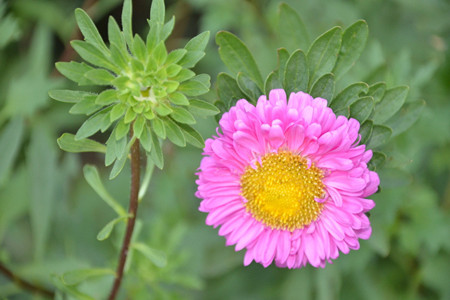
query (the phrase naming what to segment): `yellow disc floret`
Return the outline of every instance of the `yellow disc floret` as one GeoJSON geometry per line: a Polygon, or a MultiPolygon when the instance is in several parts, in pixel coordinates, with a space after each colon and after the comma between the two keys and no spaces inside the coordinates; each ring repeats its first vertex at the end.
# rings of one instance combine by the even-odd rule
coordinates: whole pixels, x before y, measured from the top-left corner
{"type": "Polygon", "coordinates": [[[308,166],[307,159],[299,155],[286,151],[275,153],[271,153],[267,154],[261,158],[261,163],[257,164],[256,168],[248,166],[241,178],[241,191],[243,196],[247,201],[245,204],[247,209],[253,216],[257,220],[262,222],[272,228],[292,231],[305,226],[316,220],[323,208],[323,204],[315,201],[315,198],[322,198],[324,195],[324,186],[322,182],[323,172],[312,163],[308,166]]]}

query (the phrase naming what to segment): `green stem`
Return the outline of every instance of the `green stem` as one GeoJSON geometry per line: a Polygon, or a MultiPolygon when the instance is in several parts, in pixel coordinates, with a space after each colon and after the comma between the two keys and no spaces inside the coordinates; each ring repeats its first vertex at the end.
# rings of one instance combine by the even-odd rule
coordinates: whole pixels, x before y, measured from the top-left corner
{"type": "MultiPolygon", "coordinates": [[[[116,277],[108,299],[113,300],[115,299],[119,290],[123,276],[126,261],[129,250],[131,239],[135,225],[138,206],[138,199],[140,183],[140,144],[139,139],[136,139],[133,144],[131,148],[131,177],[130,200],[129,213],[130,217],[128,219],[125,236],[123,242],[118,264],[116,272],[116,277]]],[[[130,134],[133,136],[133,132],[131,130],[130,134]]]]}
{"type": "Polygon", "coordinates": [[[54,291],[46,289],[46,288],[33,284],[21,278],[1,263],[0,264],[0,272],[4,274],[9,279],[20,287],[26,290],[35,294],[39,294],[48,298],[54,299],[55,295],[54,291]]]}

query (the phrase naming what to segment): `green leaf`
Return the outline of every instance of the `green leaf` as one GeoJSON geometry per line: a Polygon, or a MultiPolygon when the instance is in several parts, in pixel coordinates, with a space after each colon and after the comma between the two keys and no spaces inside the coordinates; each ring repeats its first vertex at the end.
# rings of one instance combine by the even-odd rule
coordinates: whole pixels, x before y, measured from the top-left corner
{"type": "Polygon", "coordinates": [[[167,65],[178,63],[185,55],[188,51],[185,49],[177,49],[170,52],[167,57],[166,62],[167,65]]]}
{"type": "Polygon", "coordinates": [[[196,96],[204,94],[208,92],[210,88],[206,86],[202,83],[198,81],[192,79],[188,81],[186,81],[181,83],[178,90],[188,96],[196,96]]]}
{"type": "Polygon", "coordinates": [[[372,134],[367,144],[367,147],[371,149],[378,147],[384,144],[388,141],[392,134],[392,129],[386,126],[380,125],[374,125],[373,127],[372,134]]]}
{"type": "Polygon", "coordinates": [[[109,176],[109,180],[111,180],[115,178],[119,175],[123,168],[127,160],[127,155],[123,155],[123,156],[118,158],[114,163],[109,176]]]}
{"type": "Polygon", "coordinates": [[[137,59],[138,59],[141,61],[146,61],[147,51],[145,43],[140,36],[136,34],[133,40],[133,53],[137,59]]]}
{"type": "Polygon", "coordinates": [[[270,91],[274,89],[283,89],[283,85],[280,80],[279,77],[278,71],[272,71],[268,76],[265,81],[264,86],[265,93],[266,95],[270,94],[270,91]]]}
{"type": "Polygon", "coordinates": [[[133,108],[134,107],[128,107],[127,111],[126,112],[123,120],[125,121],[123,122],[127,124],[135,120],[137,114],[133,108]]]}
{"type": "Polygon", "coordinates": [[[199,34],[193,38],[186,44],[184,48],[189,51],[204,51],[207,45],[209,40],[210,32],[206,31],[199,34]]]}
{"type": "Polygon", "coordinates": [[[82,152],[93,152],[106,153],[106,146],[90,139],[75,140],[75,135],[69,133],[65,133],[56,141],[61,149],[67,152],[77,153],[82,152]]]}
{"type": "Polygon", "coordinates": [[[383,166],[385,161],[386,161],[386,154],[382,153],[383,152],[374,151],[373,154],[372,158],[369,163],[369,164],[374,170],[379,169],[383,166]]]}
{"type": "Polygon", "coordinates": [[[277,36],[281,38],[283,44],[287,45],[291,50],[300,49],[304,49],[306,50],[309,45],[309,36],[306,28],[302,20],[295,10],[285,3],[280,3],[278,10],[278,34],[277,36]]]}
{"type": "Polygon", "coordinates": [[[139,140],[140,138],[142,133],[146,122],[145,118],[141,115],[139,115],[136,119],[134,123],[133,124],[133,128],[134,136],[136,136],[139,140]]]}
{"type": "Polygon", "coordinates": [[[24,132],[24,120],[20,117],[16,117],[11,120],[3,129],[0,133],[0,186],[2,185],[9,176],[8,176],[12,166],[13,166],[15,159],[19,153],[19,149],[21,144],[24,132]]]}
{"type": "Polygon", "coordinates": [[[125,216],[120,216],[122,217],[118,217],[107,223],[100,231],[97,236],[97,240],[102,241],[107,239],[110,235],[116,224],[123,220],[125,220],[129,217],[125,216]]]}
{"type": "Polygon", "coordinates": [[[185,95],[179,92],[175,92],[170,94],[169,95],[169,99],[173,104],[180,105],[189,105],[189,101],[185,95]]]}
{"type": "Polygon", "coordinates": [[[229,75],[225,73],[219,73],[217,80],[217,86],[219,99],[223,102],[229,107],[234,104],[238,100],[247,98],[241,91],[235,79],[229,75]]]}
{"type": "Polygon", "coordinates": [[[31,227],[32,231],[35,259],[42,259],[45,254],[46,246],[51,229],[51,225],[53,220],[56,197],[58,175],[57,170],[57,159],[58,159],[53,136],[49,132],[49,130],[40,124],[34,124],[30,135],[31,139],[27,154],[27,161],[29,173],[29,177],[31,180],[30,192],[31,198],[30,207],[31,227]]]}
{"type": "Polygon", "coordinates": [[[369,97],[363,97],[359,99],[350,105],[350,117],[351,117],[357,120],[361,123],[362,123],[369,117],[373,110],[374,106],[374,101],[372,97],[368,96],[369,97]]]}
{"type": "Polygon", "coordinates": [[[185,109],[180,107],[172,107],[173,111],[170,115],[174,120],[180,123],[187,124],[195,124],[196,122],[195,118],[185,109]]]}
{"type": "Polygon", "coordinates": [[[334,73],[337,79],[338,79],[350,69],[354,64],[360,56],[365,47],[368,36],[368,26],[365,20],[359,20],[347,28],[343,33],[342,39],[342,43],[339,54],[338,58],[332,72],[334,73]]]}
{"type": "Polygon", "coordinates": [[[86,41],[97,47],[101,52],[108,53],[109,51],[99,33],[95,25],[89,16],[83,9],[77,8],[75,11],[75,15],[77,23],[86,41]]]}
{"type": "Polygon", "coordinates": [[[152,55],[155,60],[157,64],[157,65],[161,65],[165,63],[167,56],[167,50],[164,42],[162,40],[155,48],[152,53],[152,55]]]}
{"type": "Polygon", "coordinates": [[[216,42],[219,47],[219,54],[221,59],[230,71],[235,74],[242,72],[249,76],[253,80],[254,80],[260,89],[262,90],[264,86],[263,80],[261,76],[260,72],[252,55],[244,43],[234,35],[232,33],[224,31],[220,31],[216,36],[216,42]]]}
{"type": "Polygon", "coordinates": [[[85,85],[93,85],[93,83],[87,78],[83,75],[87,72],[94,69],[94,68],[84,63],[80,63],[72,61],[70,62],[57,62],[55,65],[57,70],[64,76],[70,80],[71,80],[79,84],[80,86],[85,85]]]}
{"type": "Polygon", "coordinates": [[[142,180],[141,185],[139,189],[138,197],[138,201],[141,201],[145,195],[147,191],[150,184],[150,183],[154,169],[154,164],[152,160],[151,159],[147,159],[145,171],[145,173],[142,180]]]}
{"type": "Polygon", "coordinates": [[[90,95],[86,95],[86,97],[82,100],[73,105],[69,111],[70,114],[81,114],[90,115],[95,112],[99,110],[101,107],[95,103],[96,96],[97,95],[94,94],[90,95]]]}
{"type": "Polygon", "coordinates": [[[182,68],[181,66],[176,64],[171,64],[173,65],[169,65],[166,69],[168,79],[169,78],[176,76],[181,70],[182,68]]]}
{"type": "Polygon", "coordinates": [[[331,104],[329,101],[329,106],[334,110],[336,110],[341,109],[350,105],[359,98],[360,94],[365,93],[368,91],[369,87],[366,83],[362,82],[358,82],[348,86],[337,95],[331,102],[330,98],[331,104]]]}
{"type": "Polygon", "coordinates": [[[150,152],[152,147],[151,135],[149,126],[146,124],[143,129],[140,139],[140,141],[143,147],[146,152],[150,152]]]}
{"type": "Polygon", "coordinates": [[[415,123],[420,116],[426,104],[424,100],[417,101],[405,104],[400,110],[385,123],[388,126],[393,130],[393,136],[396,136],[405,131],[415,123]]]}
{"type": "Polygon", "coordinates": [[[203,148],[204,146],[204,141],[202,137],[195,129],[190,126],[185,124],[177,123],[177,124],[181,129],[185,137],[187,142],[192,145],[199,148],[203,148]]]}
{"type": "Polygon", "coordinates": [[[205,52],[201,51],[188,51],[178,62],[179,65],[184,67],[187,68],[191,68],[195,66],[205,55],[205,52]]]}
{"type": "Polygon", "coordinates": [[[172,17],[169,22],[168,22],[165,24],[164,25],[161,32],[161,40],[164,41],[169,37],[172,32],[174,28],[175,22],[175,16],[172,16],[172,17]]]}
{"type": "Polygon", "coordinates": [[[408,93],[409,87],[405,86],[399,86],[386,91],[383,98],[375,107],[374,115],[372,120],[376,123],[382,124],[394,115],[402,106],[406,98],[408,93]]]}
{"type": "Polygon", "coordinates": [[[177,145],[181,147],[185,147],[186,145],[186,140],[180,128],[175,122],[168,118],[167,117],[164,121],[167,136],[171,142],[172,141],[175,145],[177,145]]]}
{"type": "Polygon", "coordinates": [[[165,15],[165,8],[164,1],[162,0],[153,0],[151,5],[150,14],[150,19],[155,22],[159,23],[162,25],[164,23],[165,15]]]}
{"type": "Polygon", "coordinates": [[[83,168],[84,177],[88,183],[106,204],[110,206],[119,216],[123,217],[127,217],[127,213],[125,209],[111,196],[104,186],[98,172],[96,166],[87,164],[83,168]]]}
{"type": "Polygon", "coordinates": [[[256,104],[258,98],[262,95],[262,91],[260,90],[255,82],[242,72],[239,72],[237,76],[237,83],[239,87],[244,93],[247,97],[245,98],[250,102],[256,104]]]}
{"type": "Polygon", "coordinates": [[[97,97],[95,100],[95,103],[99,105],[109,105],[115,103],[119,101],[117,93],[117,90],[113,89],[109,89],[102,91],[97,97]]]}
{"type": "Polygon", "coordinates": [[[302,91],[306,93],[309,79],[308,68],[305,55],[302,50],[298,50],[293,52],[286,63],[284,74],[284,85],[287,95],[290,95],[291,92],[297,92],[302,91]]]}
{"type": "Polygon", "coordinates": [[[98,277],[108,275],[115,275],[115,271],[114,271],[110,269],[97,269],[91,268],[93,269],[83,269],[70,271],[63,274],[62,277],[64,284],[69,285],[76,285],[81,283],[92,277],[98,277]]]}
{"type": "Polygon", "coordinates": [[[367,96],[372,96],[374,99],[375,103],[378,103],[383,97],[385,93],[386,89],[386,84],[383,82],[378,82],[380,83],[376,83],[370,86],[367,92],[367,96]]]}
{"type": "Polygon", "coordinates": [[[122,103],[117,103],[119,104],[114,105],[112,109],[110,114],[110,118],[111,122],[112,122],[118,119],[127,111],[128,107],[126,104],[122,103]]]}
{"type": "Polygon", "coordinates": [[[121,19],[122,21],[123,33],[126,43],[131,47],[133,39],[132,24],[132,1],[130,0],[125,0],[123,6],[121,19]]]}
{"type": "Polygon", "coordinates": [[[106,70],[104,69],[95,69],[85,73],[85,75],[89,80],[98,85],[111,85],[113,81],[116,77],[106,70]]]}
{"type": "Polygon", "coordinates": [[[126,136],[128,133],[130,129],[130,123],[125,123],[123,118],[117,123],[115,134],[115,138],[118,140],[119,140],[126,136]]]}
{"type": "Polygon", "coordinates": [[[159,169],[162,169],[164,165],[164,159],[162,149],[158,138],[154,132],[152,130],[151,134],[152,142],[152,149],[150,153],[151,158],[152,160],[159,169]]]}
{"type": "Polygon", "coordinates": [[[149,247],[145,244],[141,243],[134,243],[130,246],[134,249],[138,251],[142,254],[148,259],[156,266],[160,268],[164,268],[167,264],[167,260],[166,255],[164,252],[149,247]]]}
{"type": "Polygon", "coordinates": [[[180,82],[180,83],[192,78],[195,76],[195,73],[192,71],[188,69],[184,69],[184,68],[174,77],[170,79],[174,80],[180,82]]]}
{"type": "Polygon", "coordinates": [[[188,109],[193,113],[200,115],[206,116],[210,116],[215,115],[219,113],[219,110],[214,105],[204,101],[196,99],[191,99],[193,100],[189,100],[189,104],[188,109]]]}
{"type": "Polygon", "coordinates": [[[359,132],[361,136],[361,139],[359,144],[366,144],[369,139],[371,136],[373,128],[373,123],[371,120],[367,120],[363,122],[360,128],[359,132]]]}
{"type": "Polygon", "coordinates": [[[332,73],[328,73],[317,79],[317,80],[312,86],[310,94],[313,98],[319,97],[328,100],[333,98],[335,86],[334,76],[332,73]]]}
{"type": "Polygon", "coordinates": [[[166,132],[165,128],[164,123],[161,119],[157,118],[155,118],[151,121],[152,123],[152,127],[157,136],[164,140],[166,137],[166,132]]]}
{"type": "Polygon", "coordinates": [[[108,117],[106,110],[103,110],[90,117],[89,119],[84,122],[78,130],[75,136],[75,140],[81,140],[85,138],[89,137],[98,131],[102,128],[105,121],[108,117]]]}
{"type": "Polygon", "coordinates": [[[290,57],[289,52],[284,48],[279,48],[277,51],[277,58],[278,74],[280,83],[282,83],[283,84],[285,80],[285,71],[287,64],[287,62],[290,57]]]}
{"type": "Polygon", "coordinates": [[[74,49],[83,59],[92,64],[96,66],[102,67],[113,71],[116,73],[120,73],[120,69],[119,69],[111,63],[109,61],[105,56],[100,50],[94,46],[84,41],[75,40],[70,42],[74,49]]]}
{"type": "Polygon", "coordinates": [[[307,59],[309,66],[309,74],[310,78],[309,83],[310,85],[318,78],[324,74],[332,71],[335,65],[341,44],[342,31],[340,27],[334,27],[317,38],[313,43],[309,49],[307,55],[307,59]]]}
{"type": "Polygon", "coordinates": [[[111,45],[112,46],[113,44],[123,57],[124,57],[128,56],[128,52],[125,40],[123,34],[120,29],[115,19],[111,16],[110,16],[108,20],[108,38],[111,45]]]}
{"type": "Polygon", "coordinates": [[[83,91],[65,90],[52,90],[50,91],[49,92],[49,96],[55,100],[67,103],[76,103],[84,99],[88,96],[96,96],[96,94],[88,92],[83,91]]]}

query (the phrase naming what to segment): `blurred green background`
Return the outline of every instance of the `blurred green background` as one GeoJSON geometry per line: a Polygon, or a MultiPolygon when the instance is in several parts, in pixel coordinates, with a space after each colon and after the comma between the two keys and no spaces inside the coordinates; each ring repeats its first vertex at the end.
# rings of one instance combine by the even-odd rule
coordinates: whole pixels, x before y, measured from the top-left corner
{"type": "MultiPolygon", "coordinates": [[[[167,254],[167,267],[159,268],[139,253],[134,253],[122,288],[121,299],[165,299],[450,299],[450,54],[450,2],[443,0],[364,0],[331,1],[319,0],[287,1],[302,17],[312,39],[335,25],[347,26],[361,18],[369,23],[370,36],[365,51],[355,66],[342,81],[363,80],[369,83],[385,80],[388,87],[400,84],[410,84],[409,102],[424,98],[427,104],[419,121],[408,131],[397,136],[383,149],[389,156],[381,172],[381,192],[375,195],[376,206],[371,212],[373,235],[370,240],[361,242],[361,249],[342,256],[324,269],[304,268],[296,271],[256,265],[242,267],[243,251],[235,253],[233,247],[225,247],[225,239],[217,235],[217,230],[203,225],[206,215],[197,211],[199,200],[195,198],[195,173],[201,158],[201,150],[190,147],[180,149],[167,142],[164,147],[166,164],[163,171],[155,171],[149,190],[139,209],[138,240],[167,254]]],[[[115,268],[124,227],[116,229],[108,240],[101,242],[96,239],[97,233],[115,215],[83,179],[82,166],[87,163],[98,165],[107,188],[121,204],[127,207],[129,187],[129,168],[109,183],[102,155],[62,153],[55,141],[64,132],[75,133],[84,118],[68,114],[69,106],[48,99],[48,89],[73,87],[72,83],[60,77],[54,69],[54,62],[63,59],[64,48],[75,32],[74,8],[83,6],[92,16],[102,34],[106,34],[108,14],[120,19],[121,1],[11,0],[0,3],[0,261],[28,280],[50,287],[61,284],[57,278],[65,272],[86,267],[115,268]]],[[[265,75],[276,66],[276,48],[297,49],[288,38],[278,36],[275,29],[278,0],[175,0],[166,2],[168,16],[175,15],[177,23],[173,35],[169,40],[169,48],[182,47],[187,38],[208,29],[213,37],[218,30],[228,30],[239,36],[249,47],[265,75]]],[[[112,275],[93,279],[68,288],[78,289],[96,299],[104,299],[112,283],[112,275]]],[[[226,70],[218,55],[216,46],[212,37],[203,60],[197,67],[198,71],[214,76],[226,70]]],[[[134,0],[134,32],[146,33],[150,0],[134,0]]],[[[0,274],[0,299],[41,299],[22,291],[0,274]]],[[[203,118],[195,125],[205,138],[214,133],[217,123],[211,118],[203,118]]],[[[213,90],[206,98],[213,102],[217,97],[213,90]]],[[[98,134],[95,138],[104,143],[106,135],[98,134]]],[[[61,299],[78,299],[71,296],[61,299]]]]}

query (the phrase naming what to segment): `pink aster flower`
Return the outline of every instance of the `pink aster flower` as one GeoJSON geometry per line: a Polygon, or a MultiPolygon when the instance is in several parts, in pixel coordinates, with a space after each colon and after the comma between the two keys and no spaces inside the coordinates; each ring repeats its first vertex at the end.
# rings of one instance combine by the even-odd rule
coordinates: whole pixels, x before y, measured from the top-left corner
{"type": "Polygon", "coordinates": [[[338,257],[340,252],[347,254],[352,249],[359,249],[359,239],[368,239],[372,233],[370,223],[365,213],[374,207],[374,201],[365,198],[374,193],[379,185],[378,175],[368,169],[367,165],[373,154],[363,145],[358,145],[360,124],[357,120],[335,115],[325,99],[312,97],[304,92],[292,93],[287,101],[284,90],[271,90],[268,101],[266,96],[261,96],[255,106],[242,99],[223,116],[219,123],[221,131],[217,130],[217,136],[206,141],[197,181],[198,189],[196,196],[202,199],[199,210],[208,213],[206,224],[216,227],[220,226],[219,235],[224,236],[228,245],[235,245],[236,252],[246,248],[244,265],[249,265],[253,260],[267,267],[273,262],[279,267],[300,268],[308,263],[315,267],[323,267],[338,257]]]}

